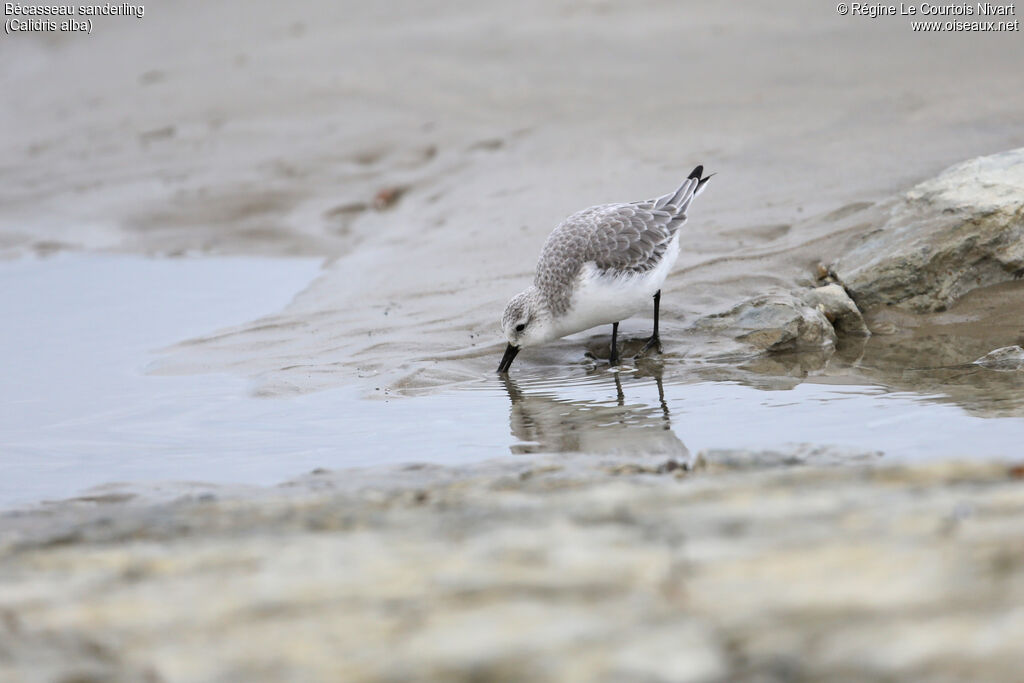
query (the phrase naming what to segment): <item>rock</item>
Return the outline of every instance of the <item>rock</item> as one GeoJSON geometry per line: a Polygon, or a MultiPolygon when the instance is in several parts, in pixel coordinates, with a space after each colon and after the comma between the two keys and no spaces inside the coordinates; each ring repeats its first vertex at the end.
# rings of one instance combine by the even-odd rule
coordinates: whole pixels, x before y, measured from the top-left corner
{"type": "Polygon", "coordinates": [[[936,178],[917,185],[894,205],[889,220],[882,227],[859,238],[859,243],[834,264],[835,271],[861,309],[879,305],[896,305],[920,312],[943,310],[969,290],[1013,279],[1024,266],[1024,148],[978,158],[950,167],[936,178]]]}
{"type": "MultiPolygon", "coordinates": [[[[831,283],[814,289],[763,294],[744,301],[726,312],[702,318],[695,323],[694,329],[719,337],[728,336],[745,347],[734,351],[743,354],[751,347],[758,353],[798,351],[803,355],[811,351],[824,352],[830,356],[836,345],[838,333],[864,337],[871,335],[860,310],[841,285],[831,283]]],[[[731,358],[732,354],[728,352],[718,357],[731,358]]]]}
{"type": "MultiPolygon", "coordinates": [[[[0,681],[439,681],[614,681],[937,680],[1018,680],[1024,624],[1024,552],[1019,539],[1024,509],[1020,464],[981,462],[888,465],[869,454],[871,467],[743,467],[747,451],[708,451],[712,463],[728,454],[742,466],[702,470],[685,476],[607,475],[604,457],[514,458],[459,467],[373,468],[320,473],[273,491],[226,494],[213,501],[59,503],[0,516],[0,681]]],[[[772,452],[777,463],[828,461],[838,452],[800,446],[772,452]]]]}
{"type": "Polygon", "coordinates": [[[977,359],[971,364],[999,371],[1015,371],[1024,369],[1024,348],[1016,345],[996,349],[977,359]]]}
{"type": "Polygon", "coordinates": [[[832,324],[837,332],[858,336],[871,336],[860,310],[841,285],[835,283],[812,289],[804,294],[803,298],[806,303],[823,313],[832,324]]]}
{"type": "Polygon", "coordinates": [[[711,331],[730,334],[738,341],[751,345],[761,351],[786,351],[810,348],[833,347],[836,341],[835,330],[824,312],[807,304],[798,296],[788,293],[774,293],[753,298],[738,305],[724,313],[702,319],[697,326],[711,331]]]}

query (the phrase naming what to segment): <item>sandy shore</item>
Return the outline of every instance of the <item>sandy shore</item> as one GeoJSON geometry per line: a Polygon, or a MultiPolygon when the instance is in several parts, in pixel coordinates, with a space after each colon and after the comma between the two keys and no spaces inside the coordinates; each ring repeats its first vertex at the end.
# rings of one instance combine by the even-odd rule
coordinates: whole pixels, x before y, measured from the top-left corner
{"type": "MultiPolygon", "coordinates": [[[[183,376],[224,372],[246,379],[255,401],[346,388],[387,400],[491,382],[500,349],[496,322],[506,298],[528,284],[542,239],[563,216],[594,203],[645,198],[669,190],[699,161],[718,174],[688,223],[682,255],[661,299],[665,357],[636,375],[656,379],[659,400],[635,410],[625,402],[603,411],[546,390],[602,371],[583,357],[607,341],[596,333],[522,355],[495,424],[517,437],[520,458],[466,466],[320,471],[276,488],[109,486],[77,499],[0,514],[0,678],[26,681],[481,680],[1008,680],[1019,672],[1024,568],[1018,534],[1024,510],[1019,465],[985,461],[893,465],[872,453],[708,452],[703,469],[684,468],[687,448],[671,429],[663,385],[730,380],[768,391],[790,389],[817,372],[823,383],[874,385],[954,404],[976,418],[1020,417],[1020,374],[966,375],[962,365],[1021,336],[1004,312],[1021,310],[1019,282],[972,292],[943,312],[871,311],[875,337],[841,340],[832,354],[769,355],[741,368],[719,361],[695,323],[758,295],[811,285],[818,266],[842,258],[851,239],[885,225],[896,197],[955,162],[1024,145],[1020,33],[913,33],[906,18],[838,16],[834,6],[802,0],[745,7],[717,2],[525,2],[496,7],[445,2],[283,4],[191,1],[148,7],[144,19],[98,19],[93,35],[21,34],[0,40],[0,128],[15,132],[0,139],[0,258],[59,252],[116,252],[174,258],[226,255],[324,258],[323,273],[277,313],[175,343],[147,372],[183,376]],[[648,429],[649,453],[603,455],[611,430],[587,430],[609,415],[648,429]]],[[[346,416],[337,410],[318,422],[344,430],[346,416]]],[[[646,318],[624,323],[626,337],[647,329],[646,318]]],[[[416,438],[437,437],[429,423],[416,438]]]]}
{"type": "MultiPolygon", "coordinates": [[[[451,386],[492,369],[498,315],[507,297],[529,282],[536,253],[549,230],[567,214],[594,203],[645,198],[670,189],[698,161],[720,174],[693,213],[679,263],[663,298],[669,357],[687,352],[686,328],[699,316],[724,310],[752,293],[785,288],[841,254],[836,237],[879,221],[871,206],[963,159],[1024,145],[1023,96],[1015,84],[1024,49],[1017,33],[915,35],[905,19],[844,17],[814,1],[737,8],[712,2],[655,2],[619,7],[602,2],[522,3],[501,10],[436,2],[378,8],[313,2],[283,11],[274,3],[184,3],[153,9],[144,19],[108,18],[89,37],[20,35],[5,42],[0,87],[19,96],[0,112],[5,136],[0,197],[0,244],[8,255],[67,248],[108,249],[161,254],[308,254],[332,259],[325,275],[279,314],[182,348],[164,364],[166,373],[225,369],[259,379],[261,392],[283,395],[351,384],[361,378],[402,391],[451,386]]],[[[548,368],[580,361],[580,343],[568,341],[524,358],[548,368]]]]}
{"type": "Polygon", "coordinates": [[[773,467],[771,455],[719,453],[708,469],[690,474],[663,458],[622,464],[621,460],[579,457],[494,462],[457,470],[435,467],[314,474],[275,490],[241,497],[211,490],[159,505],[126,500],[115,491],[40,512],[0,516],[0,677],[10,680],[166,681],[497,680],[803,681],[808,680],[1011,680],[1018,674],[1024,625],[1024,556],[1018,540],[1024,501],[1020,467],[979,463],[911,467],[773,467]]]}

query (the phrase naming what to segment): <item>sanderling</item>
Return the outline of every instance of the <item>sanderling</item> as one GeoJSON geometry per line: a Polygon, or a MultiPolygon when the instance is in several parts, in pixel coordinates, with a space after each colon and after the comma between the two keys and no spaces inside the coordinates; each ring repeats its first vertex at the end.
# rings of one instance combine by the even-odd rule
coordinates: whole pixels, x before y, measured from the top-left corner
{"type": "Polygon", "coordinates": [[[678,255],[679,247],[679,229],[687,219],[686,212],[693,198],[700,194],[711,176],[703,176],[703,166],[698,165],[677,190],[656,199],[594,206],[571,215],[552,231],[542,249],[533,285],[510,300],[505,309],[501,325],[508,344],[498,369],[498,373],[506,373],[521,348],[540,344],[602,324],[612,324],[610,364],[618,363],[617,334],[619,322],[643,309],[653,296],[654,320],[653,333],[639,354],[660,345],[658,325],[661,287],[678,255]]]}

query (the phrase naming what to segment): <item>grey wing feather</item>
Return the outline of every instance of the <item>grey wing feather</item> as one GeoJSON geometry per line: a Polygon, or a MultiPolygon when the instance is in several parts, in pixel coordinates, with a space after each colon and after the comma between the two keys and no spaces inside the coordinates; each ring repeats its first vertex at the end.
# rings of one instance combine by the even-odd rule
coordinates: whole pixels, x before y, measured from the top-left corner
{"type": "Polygon", "coordinates": [[[643,272],[656,267],[676,232],[686,220],[686,212],[699,187],[699,178],[689,177],[675,191],[658,198],[629,204],[619,204],[596,207],[603,215],[604,220],[598,222],[594,229],[595,263],[599,269],[626,272],[643,272]]]}
{"type": "Polygon", "coordinates": [[[590,237],[587,255],[599,269],[607,271],[641,273],[656,267],[684,218],[664,210],[648,208],[634,204],[599,206],[590,237]]]}
{"type": "Polygon", "coordinates": [[[554,313],[558,313],[568,306],[572,283],[585,263],[593,262],[598,269],[616,274],[642,273],[657,267],[678,229],[686,220],[686,211],[699,186],[697,179],[688,178],[676,191],[655,199],[638,202],[594,206],[571,215],[554,230],[543,247],[534,283],[546,295],[554,313]]]}
{"type": "Polygon", "coordinates": [[[690,202],[696,195],[700,184],[699,179],[687,178],[676,191],[659,197],[660,198],[635,203],[638,205],[645,205],[655,209],[665,209],[670,211],[675,214],[684,213],[688,207],[690,202]]]}

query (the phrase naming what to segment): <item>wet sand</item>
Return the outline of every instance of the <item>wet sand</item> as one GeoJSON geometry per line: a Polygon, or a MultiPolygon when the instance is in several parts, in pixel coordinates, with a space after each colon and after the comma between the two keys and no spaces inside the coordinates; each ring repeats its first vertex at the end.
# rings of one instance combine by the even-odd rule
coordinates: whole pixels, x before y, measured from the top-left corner
{"type": "MultiPolygon", "coordinates": [[[[841,17],[832,6],[807,1],[765,5],[571,2],[460,6],[446,2],[353,5],[313,1],[296,8],[260,2],[190,2],[148,8],[144,20],[98,19],[93,36],[19,35],[1,40],[0,141],[0,256],[19,268],[107,258],[313,257],[325,265],[299,292],[241,295],[232,314],[117,355],[121,324],[96,314],[96,338],[113,344],[111,368],[130,369],[130,406],[118,414],[50,415],[47,402],[88,376],[68,358],[51,368],[51,394],[32,395],[43,408],[1,435],[27,483],[65,466],[61,490],[37,490],[0,515],[0,676],[27,680],[498,680],[720,680],[1005,679],[1017,673],[1022,632],[1019,431],[1024,423],[1023,375],[970,365],[993,348],[1019,343],[1024,282],[1008,282],[968,294],[941,313],[867,310],[871,338],[844,338],[830,351],[746,356],[699,322],[757,295],[811,286],[819,266],[843,257],[853,239],[886,223],[895,197],[957,161],[1024,146],[1020,34],[912,33],[905,18],[841,17]],[[506,299],[528,283],[543,238],[566,215],[589,204],[649,197],[671,189],[697,162],[718,173],[687,224],[682,254],[661,298],[665,355],[614,373],[584,354],[602,355],[608,336],[598,329],[521,355],[509,382],[497,379],[498,318],[506,299]],[[68,481],[102,485],[68,500],[68,481]],[[189,391],[151,392],[164,379],[189,391]]],[[[40,291],[17,302],[19,334],[0,336],[0,352],[21,363],[36,320],[63,310],[40,291]]],[[[642,315],[622,325],[628,340],[648,332],[642,315]]],[[[105,312],[147,295],[117,297],[115,285],[105,312]]]]}
{"type": "MultiPolygon", "coordinates": [[[[331,258],[326,273],[279,313],[187,344],[165,361],[163,373],[224,369],[258,379],[260,393],[283,396],[339,386],[387,386],[402,393],[457,385],[491,371],[499,345],[495,323],[506,298],[529,282],[536,255],[548,231],[569,212],[595,203],[643,198],[670,189],[698,161],[719,174],[692,214],[681,257],[663,298],[667,358],[672,362],[688,353],[687,327],[701,315],[722,311],[753,293],[787,288],[841,254],[841,237],[879,221],[872,207],[961,159],[1024,145],[1018,66],[1024,53],[1018,34],[914,34],[904,19],[843,17],[812,1],[757,7],[656,2],[626,7],[584,3],[524,3],[501,11],[419,2],[388,10],[314,3],[283,13],[275,4],[182,3],[130,22],[108,20],[87,40],[22,36],[3,47],[13,57],[0,72],[3,90],[20,94],[2,110],[3,128],[19,132],[3,141],[0,236],[6,254],[84,248],[160,254],[305,254],[331,258]]],[[[583,360],[578,339],[523,355],[521,366],[561,367],[583,360]]],[[[645,319],[625,323],[628,336],[643,330],[645,319]]]]}
{"type": "Polygon", "coordinates": [[[144,504],[109,493],[44,512],[0,517],[0,677],[29,681],[479,680],[614,681],[1012,680],[1019,674],[1024,565],[1019,533],[1024,497],[1020,469],[986,463],[893,467],[777,467],[743,457],[693,476],[660,457],[623,467],[620,459],[571,456],[458,468],[427,467],[315,474],[281,488],[241,496],[218,490],[192,491],[174,503],[144,504]]]}

